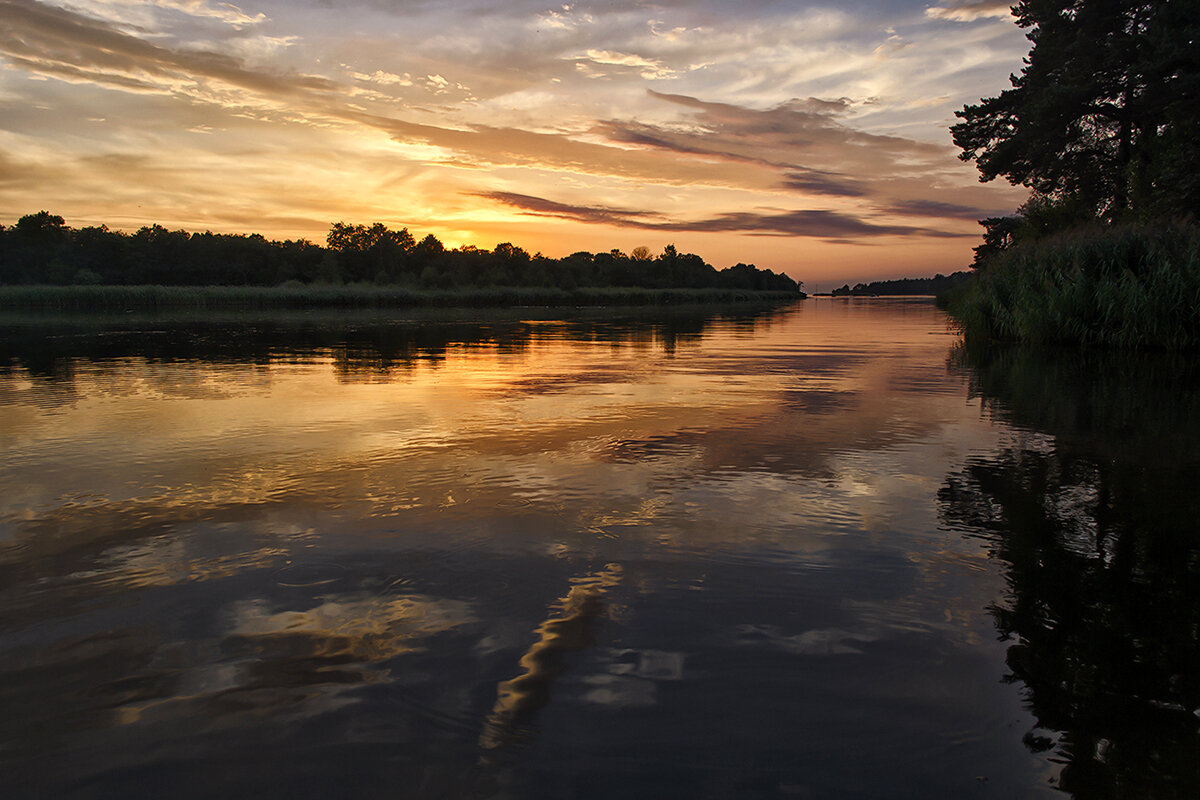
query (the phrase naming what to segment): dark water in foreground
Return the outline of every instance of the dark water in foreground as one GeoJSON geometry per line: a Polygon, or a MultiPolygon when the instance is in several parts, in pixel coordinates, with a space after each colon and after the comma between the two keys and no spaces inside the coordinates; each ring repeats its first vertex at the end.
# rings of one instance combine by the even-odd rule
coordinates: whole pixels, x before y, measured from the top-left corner
{"type": "Polygon", "coordinates": [[[0,322],[0,797],[668,798],[1198,797],[1200,792],[1200,381],[1190,360],[1008,351],[963,353],[930,303],[817,300],[786,309],[479,316],[401,321],[300,316],[259,321],[0,322]]]}

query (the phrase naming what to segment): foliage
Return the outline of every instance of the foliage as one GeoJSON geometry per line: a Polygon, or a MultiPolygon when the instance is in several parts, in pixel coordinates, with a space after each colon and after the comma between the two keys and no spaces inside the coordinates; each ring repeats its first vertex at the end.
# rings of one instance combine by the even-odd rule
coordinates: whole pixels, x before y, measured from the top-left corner
{"type": "Polygon", "coordinates": [[[1200,215],[1200,68],[1200,16],[1191,0],[1022,0],[1012,10],[1033,45],[1020,76],[1011,77],[1013,88],[957,112],[963,121],[950,128],[964,160],[975,159],[984,182],[1002,176],[1033,191],[1017,216],[983,219],[984,240],[975,250],[976,280],[947,294],[945,304],[969,336],[1088,344],[1190,348],[1200,345],[1200,265],[1197,261],[1197,228],[1189,227],[1200,215]]]}
{"type": "Polygon", "coordinates": [[[248,310],[318,308],[370,308],[470,306],[483,307],[546,305],[597,306],[684,305],[759,301],[794,300],[797,295],[792,291],[697,288],[590,287],[568,290],[556,287],[518,286],[477,288],[417,289],[369,284],[324,285],[291,283],[273,287],[238,286],[80,285],[60,286],[32,285],[0,287],[0,308],[65,312],[122,312],[134,310],[248,310]]]}
{"type": "MultiPolygon", "coordinates": [[[[620,287],[650,290],[675,289],[788,292],[795,296],[800,286],[788,276],[743,263],[718,271],[696,255],[680,253],[670,244],[655,258],[643,246],[627,256],[616,249],[606,253],[579,252],[558,260],[532,254],[510,243],[501,243],[490,251],[467,245],[450,251],[432,234],[419,241],[405,228],[395,232],[378,222],[370,226],[334,222],[322,247],[306,240],[270,241],[258,234],[238,235],[171,231],[159,225],[146,226],[131,234],[109,230],[106,226],[71,229],[62,218],[44,211],[22,217],[14,227],[0,227],[0,285],[204,286],[263,287],[297,283],[310,286],[370,283],[406,289],[415,296],[422,291],[480,291],[536,287],[569,293],[581,287],[620,287]]],[[[317,293],[312,297],[333,297],[336,293],[317,293]]]]}
{"type": "Polygon", "coordinates": [[[973,280],[944,295],[943,304],[957,320],[968,339],[990,338],[1041,343],[1062,342],[1119,347],[1147,346],[1176,349],[1200,347],[1200,226],[1179,224],[1167,226],[1132,225],[1079,229],[1024,242],[993,256],[973,280]]]}
{"type": "Polygon", "coordinates": [[[1001,176],[1032,189],[1035,196],[1076,215],[1075,223],[1094,218],[1116,221],[1200,213],[1200,143],[1194,133],[1200,126],[1200,16],[1190,0],[1023,0],[1012,8],[1033,46],[1020,76],[1011,76],[1013,88],[956,112],[963,121],[950,128],[964,160],[975,159],[984,181],[1001,176]]]}
{"type": "Polygon", "coordinates": [[[1001,639],[1008,642],[1007,663],[1039,725],[1023,736],[1031,751],[1047,752],[1059,769],[1057,787],[1077,798],[1194,798],[1200,794],[1200,735],[1193,712],[1200,704],[1200,674],[1193,667],[1200,655],[1200,541],[1194,533],[1200,498],[1193,488],[1200,475],[1194,444],[1200,432],[1200,368],[1187,354],[967,345],[954,361],[969,371],[971,391],[989,413],[1010,419],[1017,432],[995,452],[973,452],[962,469],[951,472],[937,497],[943,522],[982,538],[1004,570],[1008,591],[992,610],[1001,639]]]}
{"type": "Polygon", "coordinates": [[[852,287],[847,284],[830,292],[834,296],[890,296],[913,295],[935,295],[945,291],[967,279],[970,274],[966,272],[955,272],[949,276],[938,274],[931,278],[910,278],[859,283],[852,287]]]}

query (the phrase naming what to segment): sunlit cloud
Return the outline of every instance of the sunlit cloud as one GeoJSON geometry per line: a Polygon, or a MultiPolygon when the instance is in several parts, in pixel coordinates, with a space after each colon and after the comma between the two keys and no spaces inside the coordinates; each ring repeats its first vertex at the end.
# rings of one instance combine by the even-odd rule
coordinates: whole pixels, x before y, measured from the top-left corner
{"type": "Polygon", "coordinates": [[[515,241],[533,250],[608,249],[613,231],[658,231],[704,253],[738,253],[778,269],[812,264],[813,244],[891,238],[913,242],[912,263],[929,263],[929,247],[941,247],[937,270],[968,260],[973,211],[1013,209],[1021,199],[1009,186],[980,186],[971,167],[958,161],[946,131],[956,106],[998,89],[1028,43],[990,4],[900,4],[888,8],[749,2],[733,8],[718,0],[563,4],[346,0],[225,4],[211,0],[0,0],[5,26],[0,32],[0,210],[5,220],[47,205],[73,222],[150,223],[321,237],[330,220],[367,216],[462,241],[515,241]],[[794,246],[755,256],[762,236],[794,239],[794,246]],[[968,15],[991,23],[953,25],[968,15]]]}
{"type": "Polygon", "coordinates": [[[131,15],[151,19],[154,11],[174,12],[195,18],[215,20],[239,29],[259,24],[267,20],[265,13],[248,14],[235,4],[221,2],[211,3],[206,0],[69,0],[65,2],[55,2],[51,4],[64,8],[84,12],[91,16],[115,22],[129,21],[131,15]]]}
{"type": "Polygon", "coordinates": [[[8,62],[32,73],[70,80],[81,80],[126,90],[195,93],[204,96],[202,81],[250,90],[264,97],[281,97],[305,91],[329,91],[335,86],[330,80],[314,75],[275,73],[250,69],[233,57],[214,52],[174,49],[154,44],[95,19],[28,0],[4,0],[0,5],[8,23],[0,39],[0,51],[8,62]]]}
{"type": "Polygon", "coordinates": [[[639,75],[648,80],[662,80],[674,77],[677,73],[673,70],[665,67],[661,61],[645,58],[637,55],[603,50],[590,49],[584,56],[591,62],[601,65],[627,67],[637,70],[639,75]]]}
{"type": "Polygon", "coordinates": [[[966,22],[984,18],[1007,18],[1012,16],[1011,8],[1013,4],[1010,0],[960,0],[962,1],[927,8],[925,13],[932,18],[966,22]]]}
{"type": "Polygon", "coordinates": [[[920,234],[930,236],[953,238],[963,234],[896,225],[876,224],[850,215],[828,210],[798,210],[779,212],[729,212],[710,218],[694,220],[673,220],[655,212],[564,204],[537,197],[512,193],[494,192],[483,196],[501,203],[521,209],[529,213],[590,223],[608,224],[649,230],[683,232],[730,232],[754,235],[800,236],[839,241],[852,236],[888,236],[920,234]]]}

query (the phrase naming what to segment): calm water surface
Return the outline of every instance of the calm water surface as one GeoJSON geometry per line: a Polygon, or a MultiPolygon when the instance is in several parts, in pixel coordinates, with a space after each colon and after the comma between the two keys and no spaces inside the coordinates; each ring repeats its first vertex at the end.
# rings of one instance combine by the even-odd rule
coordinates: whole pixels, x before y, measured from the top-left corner
{"type": "Polygon", "coordinates": [[[1194,797],[1200,794],[1200,500],[1200,382],[1188,360],[963,350],[929,301],[815,301],[777,310],[463,313],[403,319],[302,316],[254,320],[0,320],[0,786],[3,797],[675,798],[1194,797]]]}

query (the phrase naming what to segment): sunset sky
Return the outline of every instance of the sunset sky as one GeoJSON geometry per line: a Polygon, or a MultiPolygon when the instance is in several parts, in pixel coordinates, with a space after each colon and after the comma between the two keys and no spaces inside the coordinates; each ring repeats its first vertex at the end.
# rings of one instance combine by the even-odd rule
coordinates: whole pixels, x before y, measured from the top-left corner
{"type": "Polygon", "coordinates": [[[1009,15],[1007,0],[784,2],[769,0],[618,0],[555,5],[539,0],[245,0],[238,5],[206,0],[0,0],[0,225],[42,208],[61,215],[73,226],[101,224],[129,231],[153,222],[176,228],[323,240],[331,221],[375,222],[436,235],[449,245],[509,242],[551,256],[645,245],[657,253],[669,242],[722,268],[740,260],[787,272],[811,289],[875,278],[948,272],[968,264],[982,217],[1013,211],[1025,193],[1000,182],[980,185],[974,165],[959,161],[947,129],[961,105],[1002,91],[1030,45],[1009,15]]]}

